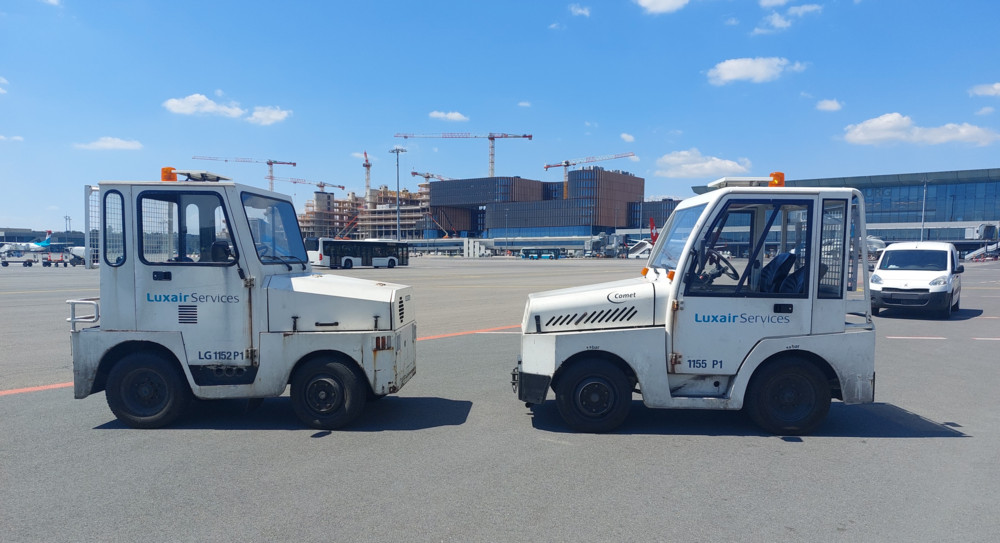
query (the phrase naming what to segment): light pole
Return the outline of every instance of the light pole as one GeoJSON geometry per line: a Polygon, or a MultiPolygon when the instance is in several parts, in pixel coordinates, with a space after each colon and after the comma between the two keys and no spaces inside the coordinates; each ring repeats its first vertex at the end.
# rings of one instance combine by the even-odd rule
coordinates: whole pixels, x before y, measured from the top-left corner
{"type": "Polygon", "coordinates": [[[396,179],[397,183],[396,198],[396,239],[398,242],[401,238],[400,213],[400,196],[399,173],[399,154],[407,151],[404,147],[396,146],[389,152],[396,155],[396,179]]]}

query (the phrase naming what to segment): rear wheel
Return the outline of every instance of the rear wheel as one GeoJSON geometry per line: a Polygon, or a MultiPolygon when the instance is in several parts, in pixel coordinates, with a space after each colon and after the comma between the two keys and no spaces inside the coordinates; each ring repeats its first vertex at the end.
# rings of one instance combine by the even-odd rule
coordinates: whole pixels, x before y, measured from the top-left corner
{"type": "Polygon", "coordinates": [[[191,391],[178,369],[162,357],[154,354],[135,353],[125,357],[115,365],[109,374],[106,389],[106,399],[110,408],[119,420],[133,428],[156,428],[168,425],[183,413],[192,398],[191,391]]]}
{"type": "Polygon", "coordinates": [[[831,400],[829,384],[824,374],[812,363],[800,359],[786,358],[771,363],[760,369],[749,384],[745,405],[752,420],[766,431],[780,435],[801,435],[810,433],[820,425],[828,413],[831,400]]]}
{"type": "Polygon", "coordinates": [[[600,433],[610,431],[621,425],[627,417],[632,399],[632,388],[626,375],[616,366],[606,361],[593,359],[579,362],[567,369],[565,374],[561,375],[555,388],[557,407],[564,421],[574,430],[593,433],[600,433]]]}
{"type": "Polygon", "coordinates": [[[291,397],[293,408],[297,416],[306,424],[315,428],[329,430],[340,428],[352,422],[362,413],[368,395],[366,387],[359,377],[346,362],[334,359],[315,359],[306,363],[294,373],[291,384],[291,397]]]}
{"type": "Polygon", "coordinates": [[[351,269],[353,266],[353,260],[349,258],[348,258],[343,261],[343,269],[351,269]]]}

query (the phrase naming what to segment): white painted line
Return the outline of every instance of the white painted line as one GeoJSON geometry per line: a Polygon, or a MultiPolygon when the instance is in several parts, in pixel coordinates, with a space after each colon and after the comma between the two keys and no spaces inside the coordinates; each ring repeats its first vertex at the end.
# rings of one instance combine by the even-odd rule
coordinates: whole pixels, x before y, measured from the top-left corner
{"type": "Polygon", "coordinates": [[[945,340],[948,339],[944,337],[922,336],[886,336],[886,339],[891,339],[914,340],[945,340]]]}
{"type": "Polygon", "coordinates": [[[1000,338],[980,338],[974,337],[973,340],[990,341],[1000,341],[1000,338]]]}

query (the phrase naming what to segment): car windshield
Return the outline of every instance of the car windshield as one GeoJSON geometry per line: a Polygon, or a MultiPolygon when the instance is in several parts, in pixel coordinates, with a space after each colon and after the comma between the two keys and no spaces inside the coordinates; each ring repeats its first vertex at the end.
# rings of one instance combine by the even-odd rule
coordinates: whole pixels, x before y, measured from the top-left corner
{"type": "Polygon", "coordinates": [[[307,255],[294,210],[290,202],[250,193],[243,193],[242,200],[258,256],[264,264],[273,263],[280,264],[295,263],[306,263],[307,255]]]}
{"type": "Polygon", "coordinates": [[[924,271],[947,271],[948,251],[912,249],[914,250],[897,250],[884,252],[879,266],[879,270],[901,270],[924,271]]]}
{"type": "Polygon", "coordinates": [[[670,216],[653,249],[651,261],[653,267],[668,269],[676,269],[684,247],[696,223],[706,208],[706,203],[685,209],[676,209],[670,216]]]}

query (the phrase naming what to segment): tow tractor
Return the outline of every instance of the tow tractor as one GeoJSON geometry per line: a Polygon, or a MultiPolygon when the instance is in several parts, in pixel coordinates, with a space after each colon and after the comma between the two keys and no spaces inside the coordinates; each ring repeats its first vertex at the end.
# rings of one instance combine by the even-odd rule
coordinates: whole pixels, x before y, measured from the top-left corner
{"type": "Polygon", "coordinates": [[[785,187],[783,174],[775,171],[770,177],[724,178],[709,184],[707,192],[681,202],[663,227],[641,276],[622,281],[530,294],[523,317],[520,358],[511,378],[517,397],[530,407],[544,402],[551,388],[559,413],[569,427],[582,432],[610,432],[626,420],[636,392],[649,408],[744,410],[767,432],[784,435],[808,434],[821,425],[834,397],[848,404],[873,403],[875,331],[870,312],[864,201],[859,191],[848,188],[785,187]]]}
{"type": "Polygon", "coordinates": [[[81,399],[103,390],[111,411],[126,425],[141,428],[162,427],[176,420],[191,399],[260,398],[281,396],[289,385],[293,411],[307,426],[330,430],[352,423],[363,411],[366,401],[397,392],[415,373],[416,328],[410,286],[312,273],[291,198],[234,182],[213,173],[164,168],[159,182],[100,182],[100,298],[69,301],[75,397],[81,399]],[[188,181],[176,182],[177,174],[187,175],[188,181]]]}

